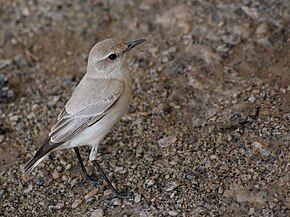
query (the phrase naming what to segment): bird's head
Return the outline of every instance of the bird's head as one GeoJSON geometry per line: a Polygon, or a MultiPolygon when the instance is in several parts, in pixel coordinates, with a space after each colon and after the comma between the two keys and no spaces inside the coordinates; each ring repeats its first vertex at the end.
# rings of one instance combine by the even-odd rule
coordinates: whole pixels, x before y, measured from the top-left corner
{"type": "Polygon", "coordinates": [[[141,39],[128,42],[125,42],[119,39],[110,38],[102,41],[96,44],[91,50],[89,55],[88,64],[88,73],[97,77],[99,76],[105,78],[106,76],[110,77],[114,77],[114,73],[121,73],[123,67],[125,62],[126,57],[126,53],[138,45],[144,42],[146,39],[141,39]]]}

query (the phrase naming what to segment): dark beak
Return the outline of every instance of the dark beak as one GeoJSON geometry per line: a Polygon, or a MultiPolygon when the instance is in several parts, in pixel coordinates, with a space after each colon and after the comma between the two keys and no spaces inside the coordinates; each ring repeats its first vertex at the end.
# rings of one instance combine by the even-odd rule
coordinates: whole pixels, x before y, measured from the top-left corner
{"type": "Polygon", "coordinates": [[[131,50],[133,48],[142,43],[146,41],[145,39],[140,39],[136,40],[128,42],[127,43],[128,48],[126,50],[127,52],[131,50]]]}

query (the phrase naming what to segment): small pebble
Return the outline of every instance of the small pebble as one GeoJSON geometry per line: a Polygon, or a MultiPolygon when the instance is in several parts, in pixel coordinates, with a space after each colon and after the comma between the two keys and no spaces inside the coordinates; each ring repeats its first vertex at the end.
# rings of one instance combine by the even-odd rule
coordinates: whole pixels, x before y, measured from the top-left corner
{"type": "Polygon", "coordinates": [[[96,198],[94,197],[92,197],[86,200],[86,204],[93,204],[96,200],[96,198]]]}
{"type": "Polygon", "coordinates": [[[255,213],[255,209],[254,208],[250,208],[249,211],[248,215],[253,215],[255,213]]]}
{"type": "Polygon", "coordinates": [[[73,203],[71,207],[73,208],[71,209],[74,209],[81,205],[82,201],[83,200],[77,199],[76,199],[73,203]]]}
{"type": "Polygon", "coordinates": [[[112,194],[112,190],[110,189],[104,191],[104,196],[108,196],[112,194]]]}
{"type": "Polygon", "coordinates": [[[67,164],[65,168],[65,170],[70,170],[72,166],[71,164],[67,164]]]}
{"type": "Polygon", "coordinates": [[[29,187],[25,189],[24,192],[25,193],[29,193],[32,189],[33,188],[31,184],[28,186],[29,187]]]}
{"type": "Polygon", "coordinates": [[[139,203],[141,200],[141,195],[140,194],[136,194],[134,200],[135,203],[139,203]]]}
{"type": "Polygon", "coordinates": [[[92,212],[91,217],[103,217],[104,215],[104,210],[100,208],[92,212]]]}
{"type": "Polygon", "coordinates": [[[145,181],[144,185],[149,187],[154,185],[155,183],[155,181],[151,179],[149,179],[145,181]]]}
{"type": "MultiPolygon", "coordinates": [[[[4,68],[12,63],[12,61],[8,59],[9,60],[0,60],[0,70],[4,68]]],[[[1,74],[0,76],[0,87],[1,85],[1,74]]]]}
{"type": "Polygon", "coordinates": [[[51,205],[48,207],[48,208],[50,212],[55,212],[55,206],[51,205]]]}
{"type": "Polygon", "coordinates": [[[158,142],[160,147],[167,147],[175,143],[177,140],[176,136],[168,136],[166,137],[165,137],[159,140],[158,142]]]}
{"type": "Polygon", "coordinates": [[[264,146],[260,143],[255,141],[255,142],[252,143],[253,146],[258,149],[262,149],[263,147],[264,146]]]}
{"type": "Polygon", "coordinates": [[[254,103],[256,100],[256,96],[255,98],[252,94],[248,99],[249,102],[254,103]]]}
{"type": "Polygon", "coordinates": [[[123,170],[125,168],[121,167],[117,167],[119,166],[115,167],[115,172],[119,172],[123,170]]]}
{"type": "Polygon", "coordinates": [[[271,28],[270,27],[267,23],[264,23],[262,24],[257,28],[256,33],[258,37],[264,36],[268,34],[269,34],[271,28]]]}
{"type": "Polygon", "coordinates": [[[99,189],[95,188],[94,189],[89,192],[89,193],[85,195],[84,199],[87,200],[97,194],[98,190],[99,189]]]}
{"type": "Polygon", "coordinates": [[[222,186],[220,186],[218,190],[219,195],[220,194],[223,194],[224,192],[224,187],[222,186]]]}
{"type": "Polygon", "coordinates": [[[165,191],[169,192],[170,191],[174,190],[178,185],[176,181],[173,181],[168,183],[166,189],[165,187],[165,191]]]}
{"type": "Polygon", "coordinates": [[[171,216],[177,216],[178,214],[178,212],[174,210],[171,210],[167,213],[171,216]]]}
{"type": "Polygon", "coordinates": [[[265,37],[263,38],[261,38],[256,41],[258,44],[266,46],[271,46],[272,44],[270,40],[268,39],[270,38],[265,37]]]}
{"type": "Polygon", "coordinates": [[[53,207],[57,210],[61,210],[60,209],[64,208],[64,204],[65,203],[61,202],[59,203],[53,207]]]}
{"type": "Polygon", "coordinates": [[[120,199],[118,198],[114,198],[116,199],[113,199],[112,203],[114,206],[118,206],[122,205],[122,203],[120,199]]]}
{"type": "Polygon", "coordinates": [[[54,179],[58,179],[60,176],[60,174],[56,171],[55,170],[52,174],[52,178],[54,179]]]}

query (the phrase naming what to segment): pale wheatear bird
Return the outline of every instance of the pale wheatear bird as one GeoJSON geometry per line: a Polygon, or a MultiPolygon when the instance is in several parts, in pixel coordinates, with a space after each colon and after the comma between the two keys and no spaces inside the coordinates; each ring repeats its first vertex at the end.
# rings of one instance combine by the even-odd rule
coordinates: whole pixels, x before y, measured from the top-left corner
{"type": "Polygon", "coordinates": [[[78,147],[88,145],[92,147],[89,159],[96,168],[108,184],[116,196],[121,198],[125,196],[120,194],[112,185],[104,172],[96,160],[97,149],[101,140],[110,132],[111,128],[115,125],[128,109],[132,93],[132,88],[131,73],[126,62],[126,56],[128,51],[146,40],[143,39],[127,42],[117,39],[111,38],[102,41],[98,43],[91,49],[88,60],[87,71],[63,109],[60,113],[56,121],[53,125],[47,138],[31,160],[24,166],[24,172],[28,175],[50,152],[61,149],[74,148],[76,154],[79,160],[82,170],[89,179],[94,180],[88,174],[84,166],[78,147]]]}

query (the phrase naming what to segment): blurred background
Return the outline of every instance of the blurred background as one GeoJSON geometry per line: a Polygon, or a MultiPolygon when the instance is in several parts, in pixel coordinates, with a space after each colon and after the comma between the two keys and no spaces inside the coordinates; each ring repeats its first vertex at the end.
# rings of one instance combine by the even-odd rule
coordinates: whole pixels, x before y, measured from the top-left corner
{"type": "MultiPolygon", "coordinates": [[[[4,216],[29,215],[64,216],[290,216],[290,180],[289,165],[290,133],[289,129],[290,115],[290,4],[289,0],[245,0],[241,1],[229,0],[218,1],[212,0],[173,1],[169,0],[109,0],[62,1],[50,0],[0,0],[0,214],[4,216]],[[148,40],[128,55],[128,63],[132,71],[134,87],[133,100],[128,112],[101,144],[97,158],[119,190],[127,186],[134,194],[130,200],[109,199],[110,193],[106,184],[93,185],[84,180],[74,153],[70,150],[53,153],[28,177],[23,177],[21,166],[30,159],[47,135],[50,127],[86,71],[88,54],[92,46],[99,41],[111,37],[120,38],[126,41],[143,38],[148,40]]],[[[88,160],[89,148],[81,148],[82,156],[88,160]]]]}

